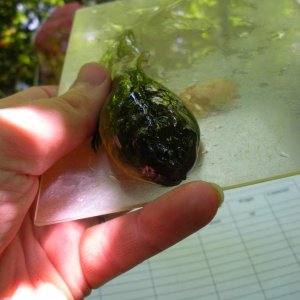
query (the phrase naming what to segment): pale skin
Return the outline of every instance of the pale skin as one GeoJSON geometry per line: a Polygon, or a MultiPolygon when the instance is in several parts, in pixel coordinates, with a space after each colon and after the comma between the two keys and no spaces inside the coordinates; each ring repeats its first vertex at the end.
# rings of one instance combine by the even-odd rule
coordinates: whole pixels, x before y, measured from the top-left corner
{"type": "Polygon", "coordinates": [[[118,216],[105,222],[100,217],[40,227],[35,226],[33,222],[34,206],[39,184],[39,177],[60,158],[77,146],[93,133],[96,127],[100,110],[109,92],[111,82],[106,70],[99,65],[94,63],[83,66],[72,88],[62,96],[57,96],[57,88],[52,86],[34,87],[19,93],[0,100],[0,299],[83,299],[90,291],[148,258],[178,242],[204,226],[212,220],[222,200],[222,193],[214,186],[205,182],[193,182],[181,186],[155,200],[139,210],[118,216]]]}

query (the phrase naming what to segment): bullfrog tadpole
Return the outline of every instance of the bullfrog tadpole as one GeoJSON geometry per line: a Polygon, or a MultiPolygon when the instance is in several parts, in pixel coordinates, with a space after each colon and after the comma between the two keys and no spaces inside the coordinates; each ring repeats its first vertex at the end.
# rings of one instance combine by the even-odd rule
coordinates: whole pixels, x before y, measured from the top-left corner
{"type": "Polygon", "coordinates": [[[186,179],[188,171],[194,166],[199,151],[200,137],[200,131],[197,121],[194,116],[186,107],[177,95],[161,84],[146,75],[141,66],[143,55],[136,45],[135,38],[132,31],[128,30],[121,35],[112,57],[106,61],[111,71],[113,79],[113,84],[111,94],[101,112],[99,126],[95,132],[92,142],[92,147],[96,152],[100,144],[100,140],[113,162],[126,173],[137,178],[166,186],[174,186],[186,179]]]}

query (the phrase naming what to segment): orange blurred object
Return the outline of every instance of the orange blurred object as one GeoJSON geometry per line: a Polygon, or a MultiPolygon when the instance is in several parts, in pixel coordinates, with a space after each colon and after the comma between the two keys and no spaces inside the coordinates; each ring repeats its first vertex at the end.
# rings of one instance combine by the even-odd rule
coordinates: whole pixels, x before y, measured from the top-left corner
{"type": "Polygon", "coordinates": [[[238,95],[235,87],[233,83],[227,80],[223,79],[217,79],[201,83],[196,83],[188,87],[181,90],[177,93],[184,102],[192,111],[200,114],[211,111],[219,110],[223,108],[233,101],[238,95]]]}
{"type": "Polygon", "coordinates": [[[63,6],[55,8],[48,18],[42,23],[35,36],[34,40],[34,44],[37,56],[39,67],[39,83],[44,84],[58,84],[59,81],[66,52],[73,21],[76,10],[83,7],[83,5],[77,2],[73,2],[63,6]]]}

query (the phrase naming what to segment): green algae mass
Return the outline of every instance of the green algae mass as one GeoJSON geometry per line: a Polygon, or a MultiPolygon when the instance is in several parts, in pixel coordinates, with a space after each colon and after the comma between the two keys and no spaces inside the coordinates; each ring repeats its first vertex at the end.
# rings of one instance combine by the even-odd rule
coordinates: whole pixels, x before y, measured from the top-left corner
{"type": "Polygon", "coordinates": [[[200,136],[199,128],[196,120],[192,113],[185,107],[180,98],[164,86],[146,75],[141,67],[143,56],[137,47],[132,31],[126,31],[122,35],[114,51],[110,52],[111,57],[107,60],[106,64],[112,70],[113,84],[111,94],[101,113],[99,127],[93,138],[92,147],[97,150],[100,139],[113,162],[126,173],[137,178],[167,186],[177,185],[186,178],[188,172],[194,164],[197,158],[200,136]]]}

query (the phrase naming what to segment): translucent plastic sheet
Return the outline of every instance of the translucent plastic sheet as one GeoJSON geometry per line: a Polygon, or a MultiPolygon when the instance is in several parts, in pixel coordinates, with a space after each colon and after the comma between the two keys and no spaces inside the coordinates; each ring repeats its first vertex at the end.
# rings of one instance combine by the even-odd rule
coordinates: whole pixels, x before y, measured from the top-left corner
{"type": "MultiPolygon", "coordinates": [[[[202,146],[202,158],[189,174],[187,181],[198,179],[214,182],[227,188],[294,174],[300,172],[300,21],[300,1],[287,0],[274,3],[274,0],[212,1],[191,0],[179,1],[161,1],[130,0],[99,5],[77,11],[69,44],[60,87],[60,93],[66,91],[74,80],[80,67],[86,62],[99,61],[112,41],[125,29],[133,28],[140,47],[150,53],[150,60],[146,70],[149,75],[192,102],[193,108],[200,126],[202,146]]],[[[53,166],[42,178],[35,223],[41,225],[111,213],[139,206],[166,192],[169,188],[132,179],[121,174],[112,166],[103,149],[97,154],[93,153],[89,140],[53,166]]]]}

